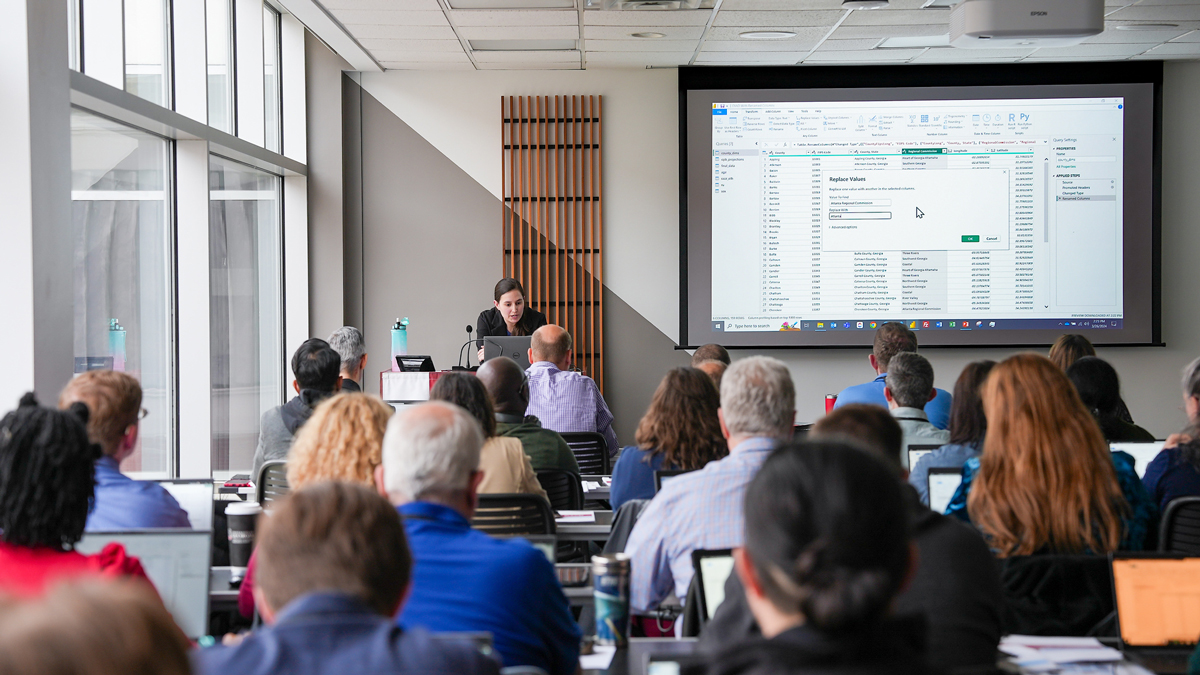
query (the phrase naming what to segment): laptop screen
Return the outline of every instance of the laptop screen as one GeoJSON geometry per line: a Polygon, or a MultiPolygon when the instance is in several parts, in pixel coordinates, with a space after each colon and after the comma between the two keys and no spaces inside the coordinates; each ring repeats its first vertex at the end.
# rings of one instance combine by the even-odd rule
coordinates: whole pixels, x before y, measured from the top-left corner
{"type": "Polygon", "coordinates": [[[192,528],[198,530],[212,530],[213,516],[213,481],[199,480],[194,481],[188,480],[164,480],[157,483],[167,490],[187,514],[192,528]]]}
{"type": "Polygon", "coordinates": [[[944,513],[960,484],[962,479],[961,469],[945,468],[931,468],[928,473],[928,484],[929,506],[931,510],[937,513],[944,513]]]}
{"type": "Polygon", "coordinates": [[[1112,563],[1113,583],[1121,638],[1124,644],[1135,647],[1186,645],[1195,644],[1200,636],[1200,558],[1170,558],[1132,557],[1114,559],[1112,563]]]}
{"type": "Polygon", "coordinates": [[[699,562],[700,579],[704,596],[704,606],[708,619],[712,618],[716,610],[724,600],[725,583],[735,567],[732,555],[727,552],[721,555],[707,556],[701,558],[699,562]]]}
{"type": "Polygon", "coordinates": [[[188,638],[195,639],[208,634],[208,610],[210,571],[209,567],[211,535],[206,531],[165,529],[122,532],[88,532],[76,546],[76,550],[85,554],[96,554],[111,542],[120,542],[129,554],[139,559],[147,575],[178,625],[188,638]]]}
{"type": "Polygon", "coordinates": [[[1147,466],[1161,451],[1165,441],[1155,441],[1151,442],[1119,442],[1110,444],[1110,449],[1115,452],[1123,451],[1131,455],[1135,461],[1135,470],[1140,479],[1144,476],[1147,466]]]}

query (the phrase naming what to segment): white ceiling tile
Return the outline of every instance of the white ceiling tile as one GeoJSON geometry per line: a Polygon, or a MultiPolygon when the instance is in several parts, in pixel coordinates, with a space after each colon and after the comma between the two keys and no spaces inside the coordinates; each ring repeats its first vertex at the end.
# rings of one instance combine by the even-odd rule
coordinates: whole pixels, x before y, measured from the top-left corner
{"type": "Polygon", "coordinates": [[[949,12],[943,11],[919,10],[884,9],[872,11],[856,11],[851,14],[842,25],[847,26],[877,26],[884,25],[889,26],[939,24],[948,25],[949,17],[949,12]]]}
{"type": "Polygon", "coordinates": [[[577,50],[570,51],[478,51],[472,52],[472,57],[476,63],[566,63],[573,62],[579,64],[580,54],[577,50]]]}
{"type": "Polygon", "coordinates": [[[461,70],[474,70],[474,66],[469,61],[465,61],[460,63],[426,62],[385,61],[380,63],[386,70],[436,70],[440,71],[461,70]]]}
{"type": "Polygon", "coordinates": [[[1200,61],[1200,58],[1195,56],[1182,54],[1178,55],[1167,55],[1165,54],[1156,56],[1142,55],[1131,57],[1131,60],[1167,61],[1200,61]]]}
{"type": "Polygon", "coordinates": [[[984,59],[992,59],[1004,61],[1014,61],[1030,55],[1034,50],[1029,48],[1013,49],[970,49],[936,48],[928,50],[918,58],[918,62],[959,63],[966,63],[977,62],[984,59]]]}
{"type": "Polygon", "coordinates": [[[1051,58],[1059,56],[1072,56],[1122,59],[1145,51],[1149,45],[1125,44],[1083,44],[1069,47],[1047,48],[1041,48],[1032,55],[1037,58],[1051,58]]]}
{"type": "Polygon", "coordinates": [[[1117,30],[1113,23],[1108,23],[1104,32],[1098,35],[1088,38],[1084,44],[1156,44],[1168,41],[1188,33],[1190,29],[1182,27],[1168,30],[1142,31],[1117,30]]]}
{"type": "Polygon", "coordinates": [[[842,11],[841,0],[807,0],[801,4],[794,0],[722,0],[722,11],[729,10],[782,10],[786,11],[805,10],[823,10],[842,11]]]}
{"type": "Polygon", "coordinates": [[[589,53],[596,52],[677,52],[694,50],[698,41],[655,39],[601,40],[590,39],[585,41],[585,48],[589,53]]]}
{"type": "Polygon", "coordinates": [[[774,52],[785,51],[789,52],[810,51],[817,43],[817,39],[801,40],[795,39],[762,41],[740,40],[735,41],[721,40],[704,40],[703,50],[707,52],[717,51],[734,52],[774,52]]]}
{"type": "Polygon", "coordinates": [[[618,26],[585,26],[583,35],[586,40],[601,39],[605,40],[614,39],[629,39],[632,33],[643,32],[659,32],[664,33],[665,37],[659,39],[668,40],[698,40],[704,32],[703,26],[658,26],[650,27],[646,26],[640,27],[618,26]]]}
{"type": "Polygon", "coordinates": [[[825,51],[866,50],[873,48],[881,42],[880,38],[871,37],[873,38],[855,39],[828,39],[821,43],[820,50],[825,51]]]}
{"type": "Polygon", "coordinates": [[[449,25],[442,11],[371,11],[349,10],[331,10],[335,17],[344,25],[364,24],[381,25],[406,25],[410,26],[423,25],[449,25]]]}
{"type": "Polygon", "coordinates": [[[713,26],[768,26],[778,28],[786,27],[825,26],[830,26],[838,20],[842,13],[837,11],[731,11],[723,10],[718,13],[713,26]]]}
{"type": "Polygon", "coordinates": [[[385,52],[462,52],[462,45],[457,39],[441,40],[402,40],[366,39],[361,41],[362,45],[376,56],[377,60],[382,60],[377,54],[385,52]]]}
{"type": "Polygon", "coordinates": [[[449,15],[455,26],[547,26],[578,25],[578,13],[572,10],[450,10],[449,15]]]}
{"type": "Polygon", "coordinates": [[[697,63],[724,64],[742,63],[788,65],[794,65],[806,55],[808,51],[784,52],[702,52],[697,59],[697,63]]]}
{"type": "Polygon", "coordinates": [[[469,40],[474,39],[566,39],[574,40],[579,38],[577,25],[563,26],[546,26],[535,25],[531,26],[458,26],[458,32],[462,37],[469,40]]]}
{"type": "Polygon", "coordinates": [[[1153,58],[1169,55],[1176,56],[1183,55],[1195,57],[1200,57],[1200,43],[1193,42],[1189,43],[1172,43],[1160,45],[1146,52],[1147,56],[1153,58]]]}
{"type": "Polygon", "coordinates": [[[909,50],[900,49],[896,50],[880,50],[815,52],[805,60],[805,63],[840,63],[887,62],[905,62],[920,54],[924,50],[916,49],[909,50]]]}
{"type": "Polygon", "coordinates": [[[325,0],[321,3],[326,9],[336,12],[341,10],[386,11],[409,10],[423,10],[440,11],[440,6],[436,0],[325,0]]]}
{"type": "Polygon", "coordinates": [[[1200,20],[1200,3],[1190,2],[1179,4],[1164,4],[1158,5],[1142,2],[1136,5],[1128,6],[1108,15],[1107,18],[1112,20],[1127,21],[1195,21],[1200,20]]]}
{"type": "Polygon", "coordinates": [[[372,53],[379,62],[437,62],[444,63],[469,62],[467,55],[460,47],[458,52],[443,51],[439,52],[427,51],[373,51],[372,53]]]}
{"type": "Polygon", "coordinates": [[[1191,32],[1173,40],[1173,43],[1183,43],[1200,42],[1200,30],[1191,32]]]}
{"type": "Polygon", "coordinates": [[[853,39],[917,36],[948,35],[948,26],[944,24],[916,24],[912,25],[882,26],[841,26],[831,35],[829,39],[853,39]]]}
{"type": "MultiPolygon", "coordinates": [[[[780,31],[784,27],[767,25],[750,25],[748,26],[715,26],[709,29],[705,39],[724,41],[736,41],[742,43],[748,43],[767,42],[759,40],[747,40],[739,37],[741,33],[752,31],[780,31]]],[[[796,37],[780,40],[770,40],[769,42],[778,43],[783,43],[795,41],[802,42],[816,42],[825,36],[828,31],[828,27],[800,27],[787,27],[786,29],[797,34],[796,37]]]]}
{"type": "Polygon", "coordinates": [[[585,26],[593,25],[600,26],[630,26],[639,27],[662,26],[705,26],[712,11],[708,10],[661,11],[650,12],[589,10],[584,12],[584,20],[585,26]]]}
{"type": "Polygon", "coordinates": [[[457,39],[453,30],[447,23],[443,25],[427,26],[366,25],[347,25],[346,27],[353,36],[360,41],[374,39],[457,39]]]}
{"type": "Polygon", "coordinates": [[[688,64],[693,54],[693,51],[665,52],[625,53],[617,52],[598,52],[586,51],[586,63],[588,67],[600,65],[635,67],[656,66],[676,66],[688,64]]]}
{"type": "Polygon", "coordinates": [[[579,62],[566,63],[515,62],[517,63],[479,63],[476,67],[480,70],[516,70],[520,71],[529,70],[581,70],[579,62]]]}

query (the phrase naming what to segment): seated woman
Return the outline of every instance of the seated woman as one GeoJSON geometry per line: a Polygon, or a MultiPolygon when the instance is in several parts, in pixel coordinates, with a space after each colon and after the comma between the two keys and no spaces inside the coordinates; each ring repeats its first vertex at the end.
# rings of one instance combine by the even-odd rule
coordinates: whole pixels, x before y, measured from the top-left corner
{"type": "MultiPolygon", "coordinates": [[[[482,338],[492,336],[521,336],[532,335],[534,331],[548,323],[545,314],[528,307],[525,291],[521,283],[514,278],[503,278],[494,287],[494,307],[481,312],[477,320],[476,338],[482,338]]],[[[479,343],[479,360],[483,361],[483,346],[479,343]]]]}
{"type": "MultiPolygon", "coordinates": [[[[1079,359],[1090,356],[1096,356],[1095,348],[1087,337],[1079,334],[1064,334],[1059,337],[1052,346],[1049,352],[1049,359],[1064,372],[1079,359]]],[[[1127,406],[1118,393],[1117,408],[1117,416],[1125,422],[1133,424],[1133,420],[1127,406]]]]}
{"type": "Polygon", "coordinates": [[[994,367],[983,388],[983,402],[988,428],[982,456],[965,462],[962,483],[945,512],[976,524],[998,557],[1051,553],[1106,553],[1116,550],[1142,550],[1156,519],[1156,510],[1139,478],[1128,453],[1111,453],[1097,425],[1064,373],[1045,357],[1026,352],[1009,358],[994,367]]]}
{"type": "Polygon", "coordinates": [[[1144,484],[1154,502],[1164,511],[1171,500],[1181,497],[1200,495],[1200,358],[1196,358],[1183,369],[1183,402],[1190,424],[1189,428],[1168,438],[1163,449],[1148,465],[1143,477],[1144,484]]]}
{"type": "Polygon", "coordinates": [[[1154,436],[1143,428],[1122,419],[1121,414],[1123,407],[1118,376],[1114,368],[1106,362],[1094,356],[1088,356],[1077,360],[1067,368],[1066,375],[1073,384],[1086,408],[1088,408],[1096,419],[1106,440],[1110,442],[1151,442],[1155,440],[1154,436]]]}
{"type": "Polygon", "coordinates": [[[956,382],[951,406],[949,427],[950,435],[949,443],[924,456],[911,468],[908,481],[917,491],[923,504],[929,506],[928,475],[930,468],[961,468],[967,460],[980,455],[987,426],[980,396],[981,387],[996,363],[988,359],[970,363],[964,368],[956,382]]]}
{"type": "Polygon", "coordinates": [[[518,438],[498,436],[493,404],[485,387],[475,375],[461,372],[453,372],[442,375],[431,390],[430,399],[444,401],[460,406],[480,422],[486,440],[481,450],[479,470],[484,474],[478,489],[479,494],[527,493],[547,497],[518,438]]]}
{"type": "MultiPolygon", "coordinates": [[[[341,393],[321,402],[308,420],[300,429],[288,455],[287,474],[289,489],[294,491],[321,481],[341,481],[357,483],[373,488],[375,471],[382,461],[382,439],[393,410],[379,398],[361,393],[341,393]]],[[[252,616],[255,607],[253,593],[257,563],[256,555],[252,555],[238,595],[239,612],[246,617],[252,616]]]]}
{"type": "Polygon", "coordinates": [[[20,399],[19,407],[0,420],[0,592],[20,596],[41,596],[55,581],[86,576],[126,576],[147,578],[140,562],[127,554],[119,543],[111,543],[96,555],[84,555],[74,550],[74,545],[82,539],[94,490],[94,463],[100,456],[99,446],[89,444],[86,425],[89,414],[85,404],[74,403],[62,411],[41,407],[31,392],[20,399]]]}
{"type": "Polygon", "coordinates": [[[902,590],[916,562],[900,483],[893,469],[856,447],[839,442],[824,441],[784,446],[769,457],[746,490],[744,547],[734,550],[735,570],[745,589],[746,600],[764,635],[729,646],[696,670],[713,675],[763,674],[890,675],[931,672],[924,656],[924,617],[901,619],[890,616],[893,601],[902,590]]]}
{"type": "Polygon", "coordinates": [[[681,367],[668,371],[655,392],[647,412],[640,421],[635,437],[638,445],[624,448],[613,470],[610,500],[614,511],[630,499],[652,499],[655,493],[654,472],[661,470],[693,471],[728,454],[727,444],[722,434],[717,413],[720,403],[719,394],[711,378],[697,368],[681,367]]]}

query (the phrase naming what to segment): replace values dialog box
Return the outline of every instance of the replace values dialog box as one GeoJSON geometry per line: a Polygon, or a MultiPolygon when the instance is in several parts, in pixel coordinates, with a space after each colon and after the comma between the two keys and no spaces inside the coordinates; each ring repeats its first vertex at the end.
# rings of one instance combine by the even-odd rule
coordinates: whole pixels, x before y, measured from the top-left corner
{"type": "Polygon", "coordinates": [[[839,171],[822,171],[822,250],[829,252],[866,250],[1001,250],[1009,247],[1011,187],[1009,169],[975,169],[839,171]]]}

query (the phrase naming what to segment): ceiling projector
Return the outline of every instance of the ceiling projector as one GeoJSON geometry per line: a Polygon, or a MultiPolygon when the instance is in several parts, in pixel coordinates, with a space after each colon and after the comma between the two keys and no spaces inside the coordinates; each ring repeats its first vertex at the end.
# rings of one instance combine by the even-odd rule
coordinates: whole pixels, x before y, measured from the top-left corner
{"type": "Polygon", "coordinates": [[[1105,0],[963,0],[950,11],[950,44],[956,48],[983,49],[1060,47],[1078,44],[1089,37],[1103,32],[1105,0]]]}

